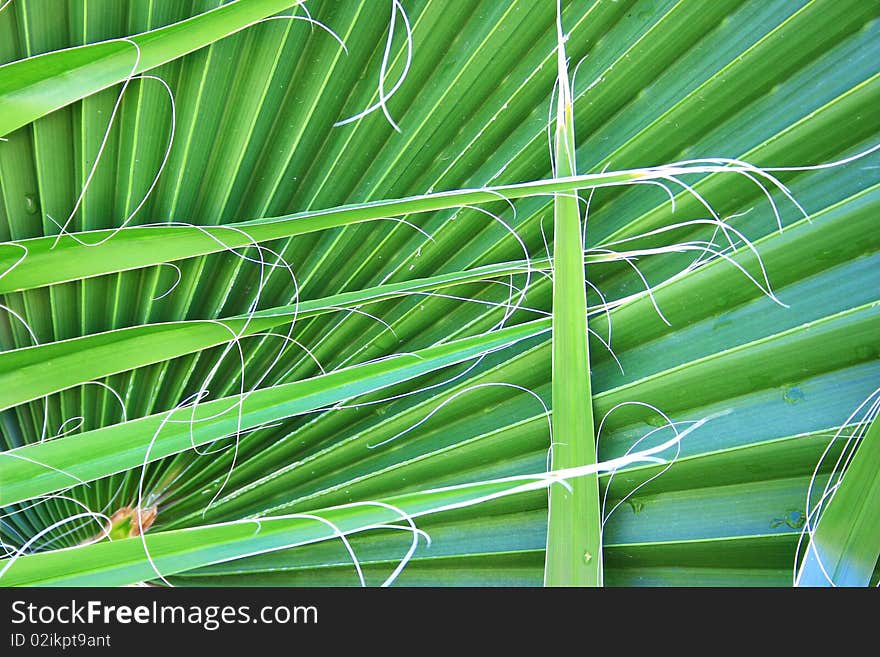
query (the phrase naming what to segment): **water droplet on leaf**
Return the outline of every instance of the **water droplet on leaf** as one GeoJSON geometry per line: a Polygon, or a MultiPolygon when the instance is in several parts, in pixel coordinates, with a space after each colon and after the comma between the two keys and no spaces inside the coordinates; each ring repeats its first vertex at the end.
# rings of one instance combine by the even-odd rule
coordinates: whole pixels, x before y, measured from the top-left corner
{"type": "Polygon", "coordinates": [[[36,214],[40,211],[40,207],[38,199],[35,194],[27,194],[24,196],[25,206],[25,211],[29,214],[36,214]]]}
{"type": "Polygon", "coordinates": [[[783,388],[783,399],[786,403],[793,404],[803,401],[805,397],[803,391],[796,386],[783,388]]]}

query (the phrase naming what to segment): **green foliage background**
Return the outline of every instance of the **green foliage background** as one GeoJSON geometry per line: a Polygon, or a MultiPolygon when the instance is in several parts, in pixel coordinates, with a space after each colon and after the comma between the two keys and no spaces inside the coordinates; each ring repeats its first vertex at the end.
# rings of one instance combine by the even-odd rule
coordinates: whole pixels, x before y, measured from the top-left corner
{"type": "MultiPolygon", "coordinates": [[[[21,248],[0,244],[1,289],[0,336],[0,447],[11,451],[63,433],[30,453],[99,473],[61,498],[13,493],[12,481],[41,487],[37,465],[9,456],[0,460],[0,496],[6,505],[0,533],[9,555],[28,545],[0,583],[120,584],[156,578],[143,550],[147,541],[169,582],[178,585],[351,585],[359,583],[347,546],[322,524],[288,516],[353,502],[385,500],[426,514],[417,525],[428,534],[396,580],[399,584],[541,585],[544,576],[548,496],[544,488],[440,513],[434,488],[546,471],[549,439],[543,404],[550,405],[550,280],[541,273],[524,274],[522,241],[537,268],[553,251],[553,196],[546,193],[506,202],[493,195],[434,211],[394,211],[399,219],[335,225],[263,242],[292,267],[269,270],[258,263],[276,256],[250,247],[230,252],[172,251],[170,234],[154,228],[118,259],[65,241],[34,243],[23,261],[21,248]],[[199,450],[183,443],[143,469],[142,502],[159,505],[155,524],[141,537],[59,552],[95,536],[99,524],[85,516],[43,531],[88,509],[108,514],[138,501],[142,451],[122,456],[123,445],[149,443],[154,425],[114,425],[170,410],[207,386],[211,400],[256,387],[268,391],[253,404],[253,425],[270,424],[234,440],[235,421],[207,430],[199,450]],[[252,304],[274,317],[252,327],[291,338],[253,337],[226,351],[229,330],[197,320],[242,317],[252,304]],[[326,379],[321,372],[418,351],[424,371],[400,373],[387,360],[326,379]],[[265,516],[286,516],[254,533],[254,522],[180,533],[175,530],[265,516]],[[451,277],[437,295],[414,293],[410,282],[444,275],[451,277]],[[364,305],[372,289],[392,282],[408,293],[364,305]],[[516,312],[509,312],[510,283],[528,287],[516,312]],[[491,282],[462,272],[501,262],[491,282]],[[106,343],[62,342],[111,331],[106,343]],[[28,362],[33,344],[59,344],[28,362]]],[[[722,257],[681,273],[701,252],[646,254],[653,249],[718,237],[717,226],[693,225],[648,235],[655,229],[710,216],[689,190],[673,184],[675,212],[661,186],[641,184],[581,191],[591,201],[586,242],[592,392],[600,461],[623,456],[649,431],[641,450],[673,435],[656,410],[628,402],[650,403],[678,424],[713,417],[682,440],[674,465],[635,464],[599,479],[605,506],[604,574],[606,585],[790,585],[808,484],[829,438],[878,384],[880,322],[880,151],[836,168],[777,173],[809,215],[809,220],[777,189],[781,226],[760,186],[733,172],[683,176],[761,255],[739,242],[722,257]],[[643,250],[636,261],[610,257],[606,248],[643,250]],[[745,275],[763,283],[761,265],[782,307],[745,275]]],[[[333,125],[377,102],[392,8],[390,1],[308,1],[309,14],[343,38],[348,53],[323,28],[290,19],[262,22],[189,53],[201,36],[192,26],[149,50],[136,65],[167,82],[175,102],[174,135],[169,95],[158,80],[131,79],[90,180],[121,85],[134,66],[130,43],[87,52],[95,68],[76,78],[77,50],[58,57],[63,74],[40,88],[0,67],[0,100],[15,103],[17,84],[49,109],[17,124],[13,104],[0,105],[8,131],[0,145],[0,242],[17,241],[68,233],[176,221],[206,227],[441,191],[551,179],[549,131],[554,121],[556,3],[411,0],[403,3],[412,31],[412,64],[386,105],[399,133],[380,109],[351,124],[333,125]],[[68,81],[77,100],[49,113],[68,81]],[[167,46],[170,60],[149,58],[167,46]]],[[[562,3],[574,101],[578,173],[616,171],[697,158],[738,158],[763,168],[814,165],[846,158],[880,143],[880,3],[873,0],[754,1],[621,0],[562,3]]],[[[217,0],[14,0],[0,14],[0,62],[147,32],[216,8],[217,0]]],[[[350,539],[368,584],[382,584],[405,556],[413,538],[408,531],[377,528],[350,539]]],[[[384,89],[401,77],[409,50],[398,12],[384,89]]],[[[278,11],[271,1],[239,0],[262,17],[278,11]]],[[[359,506],[332,518],[362,528],[359,506]]],[[[396,514],[372,507],[370,523],[391,523],[396,514]]],[[[830,458],[816,480],[823,485],[835,461],[830,458]]],[[[213,234],[234,242],[235,232],[218,228],[213,234]]]]}

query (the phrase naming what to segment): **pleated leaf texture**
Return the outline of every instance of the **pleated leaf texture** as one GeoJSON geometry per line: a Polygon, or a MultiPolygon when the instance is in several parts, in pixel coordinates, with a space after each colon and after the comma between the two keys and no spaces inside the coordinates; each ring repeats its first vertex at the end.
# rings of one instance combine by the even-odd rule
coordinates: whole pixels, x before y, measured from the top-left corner
{"type": "MultiPolygon", "coordinates": [[[[816,532],[848,584],[877,583],[870,491],[879,491],[866,449],[852,468],[839,438],[880,384],[880,2],[873,0],[658,0],[578,1],[286,0],[13,0],[0,3],[0,309],[0,585],[348,586],[353,585],[793,585],[802,535],[816,532]],[[578,297],[577,240],[583,240],[590,362],[558,361],[583,349],[579,313],[559,304],[578,297]],[[843,472],[840,498],[824,526],[813,497],[843,472]],[[571,441],[596,439],[595,463],[572,461],[571,441]],[[565,261],[566,285],[554,280],[557,252],[565,261]],[[566,417],[551,421],[556,396],[566,400],[566,417]],[[548,532],[549,488],[559,517],[548,532]],[[565,248],[554,242],[554,228],[565,224],[565,248]]],[[[811,564],[810,584],[826,583],[811,564]]]]}

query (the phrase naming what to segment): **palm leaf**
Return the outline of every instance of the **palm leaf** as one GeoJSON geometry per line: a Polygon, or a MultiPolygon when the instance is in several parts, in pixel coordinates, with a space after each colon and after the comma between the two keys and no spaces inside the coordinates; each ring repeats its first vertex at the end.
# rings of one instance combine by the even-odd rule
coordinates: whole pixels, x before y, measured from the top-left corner
{"type": "MultiPolygon", "coordinates": [[[[289,18],[250,24],[275,12],[307,16],[294,2],[197,0],[187,3],[13,0],[0,17],[0,296],[0,415],[3,583],[119,584],[157,578],[143,544],[170,583],[192,585],[358,585],[347,547],[327,525],[294,517],[371,501],[404,503],[433,542],[420,541],[403,569],[413,532],[373,527],[401,517],[373,510],[345,527],[366,583],[539,585],[565,535],[548,517],[547,479],[534,489],[448,510],[435,491],[546,472],[554,405],[550,313],[565,313],[546,274],[554,250],[554,194],[579,190],[582,216],[590,204],[586,245],[566,250],[566,263],[586,260],[590,404],[600,463],[669,443],[660,463],[633,461],[598,476],[598,492],[579,531],[602,536],[601,577],[605,584],[791,585],[809,492],[825,486],[844,447],[834,437],[880,376],[879,299],[880,120],[880,4],[856,0],[563,2],[577,169],[552,171],[548,135],[557,62],[556,2],[415,1],[308,1],[310,16],[345,41],[347,52],[321,26],[289,18]],[[158,419],[188,400],[202,413],[253,388],[253,430],[235,438],[239,419],[192,424],[204,447],[192,449],[188,432],[159,433],[175,446],[142,463],[158,419]],[[159,510],[143,538],[82,545],[101,536],[102,517],[134,504],[159,510]],[[76,445],[121,434],[132,440],[131,459],[114,452],[81,456],[76,445]],[[696,158],[729,158],[763,167],[791,193],[744,165],[696,158]],[[218,321],[236,330],[247,324],[254,332],[233,340],[218,321]],[[300,394],[319,385],[324,401],[310,403],[300,394]],[[279,410],[266,426],[260,399],[279,410]],[[56,472],[73,467],[86,486],[56,472]],[[392,373],[405,359],[418,373],[392,373]],[[256,536],[253,520],[273,517],[256,536]]],[[[856,506],[838,501],[819,522],[818,540],[856,526],[856,506]]]]}
{"type": "MultiPolygon", "coordinates": [[[[554,199],[553,308],[552,361],[552,420],[551,467],[555,469],[573,468],[596,463],[594,424],[591,405],[586,288],[583,257],[584,239],[578,196],[574,194],[557,194],[554,199]]],[[[602,581],[601,562],[601,515],[597,477],[590,476],[571,482],[571,491],[563,487],[551,487],[548,503],[548,534],[545,581],[548,585],[600,585],[602,581]]],[[[557,107],[554,146],[554,174],[564,177],[576,174],[576,145],[573,108],[560,10],[557,25],[557,107]]]]}
{"type": "Polygon", "coordinates": [[[869,586],[880,555],[880,523],[876,510],[880,497],[880,477],[877,466],[879,426],[876,421],[877,405],[876,400],[869,408],[865,418],[855,425],[858,430],[869,424],[859,443],[839,450],[837,464],[846,466],[844,475],[828,486],[816,505],[808,509],[808,541],[796,581],[797,585],[808,586],[842,585],[849,586],[869,586]]]}
{"type": "Polygon", "coordinates": [[[299,3],[294,0],[257,0],[247,3],[231,3],[177,23],[119,40],[75,47],[68,50],[47,53],[8,64],[0,72],[0,134],[7,134],[51,112],[127,79],[136,74],[145,72],[236,32],[291,6],[299,3]]]}

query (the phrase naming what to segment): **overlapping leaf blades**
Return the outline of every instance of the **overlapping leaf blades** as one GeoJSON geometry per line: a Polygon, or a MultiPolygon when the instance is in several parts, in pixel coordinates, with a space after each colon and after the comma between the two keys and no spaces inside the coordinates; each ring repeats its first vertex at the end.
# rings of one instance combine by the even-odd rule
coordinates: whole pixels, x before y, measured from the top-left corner
{"type": "MultiPolygon", "coordinates": [[[[876,386],[877,184],[875,154],[838,170],[779,174],[813,216],[774,235],[775,220],[761,191],[742,177],[715,175],[695,186],[724,217],[751,210],[730,222],[756,242],[775,292],[790,308],[776,306],[734,266],[719,258],[615,309],[611,342],[624,374],[597,338],[590,346],[597,419],[623,401],[647,401],[682,423],[732,409],[688,437],[674,467],[641,466],[604,477],[606,583],[789,583],[806,488],[825,443],[852,407],[876,386]]],[[[168,168],[133,224],[178,220],[206,226],[378,200],[550,178],[545,128],[555,69],[555,3],[466,3],[461,12],[445,12],[440,2],[407,3],[416,53],[409,74],[387,105],[403,132],[396,135],[379,113],[338,129],[333,123],[375,102],[389,16],[362,3],[308,3],[312,14],[347,40],[348,56],[326,34],[282,21],[261,25],[157,70],[176,92],[179,125],[168,168]]],[[[649,166],[692,156],[738,156],[763,165],[812,164],[856,153],[878,142],[877,8],[871,3],[623,3],[564,6],[570,57],[582,63],[573,92],[581,171],[649,166]]],[[[492,355],[448,386],[376,406],[338,410],[249,434],[233,449],[203,458],[185,452],[148,468],[145,490],[160,494],[160,514],[150,540],[163,541],[167,530],[268,512],[293,513],[546,468],[547,420],[529,388],[549,403],[549,348],[544,337],[492,355]]],[[[8,305],[44,344],[144,324],[232,317],[245,313],[261,280],[260,265],[228,254],[184,259],[224,248],[197,229],[180,229],[211,249],[173,251],[173,243],[149,238],[129,250],[126,241],[133,228],[105,244],[126,246],[109,266],[97,247],[49,250],[0,279],[8,305]],[[178,260],[181,281],[171,295],[154,300],[175,281],[171,267],[139,268],[178,260]]],[[[374,221],[306,233],[272,232],[263,237],[292,264],[307,299],[321,299],[437,275],[462,276],[477,265],[520,260],[523,251],[503,225],[477,210],[449,210],[411,216],[433,241],[401,222],[374,221]]],[[[91,168],[116,92],[110,89],[10,134],[0,146],[1,238],[18,241],[58,234],[54,219],[66,218],[91,168]]],[[[293,335],[328,369],[449,342],[496,328],[517,295],[504,285],[470,283],[440,293],[390,298],[367,308],[395,330],[348,310],[296,321],[293,335]]],[[[399,582],[541,583],[547,496],[540,491],[419,522],[436,538],[430,549],[422,542],[399,582]]],[[[113,229],[137,204],[160,162],[168,127],[167,101],[145,82],[134,82],[72,230],[113,229]]],[[[114,9],[88,0],[88,12],[46,12],[45,3],[23,0],[0,14],[0,54],[8,61],[85,42],[143,33],[189,17],[148,2],[114,9]]],[[[184,582],[358,583],[348,556],[337,540],[190,571],[184,582]]],[[[6,449],[66,431],[81,414],[84,430],[113,425],[123,418],[111,394],[99,385],[85,385],[3,411],[0,425],[6,449]]],[[[594,195],[588,247],[593,248],[664,225],[706,216],[706,209],[682,191],[673,217],[663,189],[642,185],[594,195]]],[[[145,353],[136,370],[100,380],[119,392],[131,418],[166,410],[199,390],[218,354],[216,350],[163,362],[145,353]]],[[[3,541],[16,545],[83,509],[69,500],[52,498],[4,511],[3,541]]],[[[601,458],[620,456],[664,420],[648,409],[626,407],[609,415],[599,440],[601,458]]],[[[383,582],[405,553],[409,538],[397,530],[352,540],[370,584],[383,582]]],[[[541,256],[550,197],[525,197],[510,211],[502,200],[484,206],[513,226],[532,254],[541,256]]],[[[130,472],[70,491],[68,495],[98,511],[135,490],[139,478],[130,472]]],[[[630,263],[590,266],[590,281],[612,301],[643,288],[630,263]]],[[[701,255],[693,250],[680,255],[640,256],[637,265],[650,283],[659,283],[701,255]]],[[[266,386],[319,375],[315,362],[291,343],[282,368],[269,370],[266,386]]],[[[256,337],[243,349],[250,382],[265,372],[282,338],[256,337]]],[[[96,524],[72,522],[35,542],[41,551],[93,537],[96,524]]],[[[297,296],[281,270],[270,273],[259,307],[283,308],[297,296]]],[[[625,244],[631,250],[711,238],[694,226],[625,244]]],[[[15,316],[3,312],[0,324],[5,347],[25,348],[34,342],[15,316]]],[[[238,365],[233,358],[213,376],[212,396],[235,393],[238,365]]],[[[534,281],[522,305],[548,311],[550,285],[534,281]]],[[[38,580],[40,559],[66,559],[52,552],[18,560],[14,568],[38,580]]],[[[389,63],[389,82],[402,71],[407,50],[399,33],[389,63]]],[[[761,271],[752,252],[740,246],[733,257],[758,279],[761,271]]],[[[393,390],[400,393],[448,381],[454,369],[393,390]]],[[[230,246],[245,247],[251,238],[211,227],[230,246]]],[[[0,249],[5,269],[23,255],[20,246],[0,249]]],[[[138,542],[92,548],[143,553],[138,542]]],[[[589,324],[605,340],[608,327],[601,312],[589,324]]],[[[520,324],[536,314],[520,309],[506,323],[520,324]]],[[[171,237],[177,230],[159,228],[143,235],[171,237]]],[[[448,206],[400,207],[401,214],[448,206]]],[[[220,3],[195,2],[193,14],[220,3]]],[[[487,204],[489,194],[458,201],[487,204]]]]}

